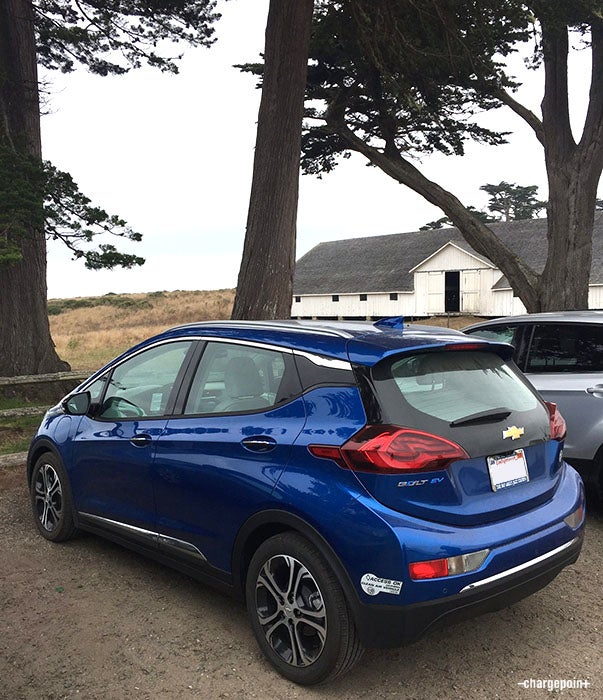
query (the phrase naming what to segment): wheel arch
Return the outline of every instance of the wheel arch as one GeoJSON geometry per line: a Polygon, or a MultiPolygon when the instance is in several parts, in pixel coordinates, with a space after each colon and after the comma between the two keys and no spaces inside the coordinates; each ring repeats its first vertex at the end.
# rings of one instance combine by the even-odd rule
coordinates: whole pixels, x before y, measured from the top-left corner
{"type": "Polygon", "coordinates": [[[26,466],[27,464],[27,480],[28,488],[31,484],[31,479],[34,467],[39,458],[46,453],[52,454],[56,459],[60,461],[61,465],[65,468],[64,462],[58,450],[55,445],[50,439],[42,437],[35,441],[29,449],[26,466]]]}
{"type": "Polygon", "coordinates": [[[342,588],[352,613],[355,619],[359,600],[349,575],[335,551],[321,533],[312,525],[296,514],[284,510],[272,509],[257,513],[249,518],[240,529],[234,544],[232,561],[233,581],[237,594],[244,599],[245,581],[248,568],[254,553],[261,544],[272,536],[288,531],[295,532],[303,536],[317,548],[332,569],[342,588]]]}
{"type": "Polygon", "coordinates": [[[595,492],[601,504],[603,504],[603,444],[598,449],[593,460],[593,466],[594,472],[592,482],[595,492]]]}

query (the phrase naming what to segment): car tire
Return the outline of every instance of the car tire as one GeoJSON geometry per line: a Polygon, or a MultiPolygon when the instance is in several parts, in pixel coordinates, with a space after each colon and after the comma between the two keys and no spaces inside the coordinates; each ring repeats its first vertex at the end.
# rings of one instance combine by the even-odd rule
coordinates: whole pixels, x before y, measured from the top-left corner
{"type": "Polygon", "coordinates": [[[32,472],[30,487],[31,502],[35,522],[39,532],[45,539],[55,542],[65,541],[75,536],[77,530],[74,520],[74,512],[69,480],[65,469],[57,457],[50,453],[45,453],[36,462],[32,472]]]}
{"type": "Polygon", "coordinates": [[[305,538],[295,532],[286,532],[270,538],[259,547],[251,560],[246,579],[246,602],[254,634],[263,653],[281,675],[300,685],[311,685],[329,681],[352,667],[360,658],[364,650],[358,636],[342,589],[333,571],[321,553],[305,538]]]}

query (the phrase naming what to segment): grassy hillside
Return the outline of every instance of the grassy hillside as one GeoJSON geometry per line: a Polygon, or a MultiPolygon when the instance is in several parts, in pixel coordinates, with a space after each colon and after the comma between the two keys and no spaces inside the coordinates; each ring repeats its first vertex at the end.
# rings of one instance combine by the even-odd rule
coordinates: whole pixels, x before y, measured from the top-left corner
{"type": "MultiPolygon", "coordinates": [[[[109,294],[99,297],[87,297],[49,301],[48,305],[52,335],[60,357],[69,362],[74,370],[94,370],[137,342],[175,325],[196,321],[229,318],[234,300],[234,289],[210,291],[191,291],[155,292],[144,294],[109,294]]],[[[477,320],[471,317],[449,317],[442,316],[413,322],[427,324],[461,328],[477,320]]]]}
{"type": "Polygon", "coordinates": [[[202,320],[229,318],[234,298],[234,289],[210,291],[192,291],[154,292],[146,294],[108,294],[101,297],[92,297],[58,300],[49,300],[48,304],[52,336],[60,356],[71,364],[73,369],[94,370],[135,343],[175,325],[202,320]]]}

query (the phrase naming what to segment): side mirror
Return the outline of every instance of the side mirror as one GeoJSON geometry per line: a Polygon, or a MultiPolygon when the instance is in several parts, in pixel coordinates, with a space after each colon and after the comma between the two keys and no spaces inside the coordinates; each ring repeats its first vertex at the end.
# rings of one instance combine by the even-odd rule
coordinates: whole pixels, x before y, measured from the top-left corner
{"type": "Polygon", "coordinates": [[[80,415],[84,415],[89,411],[91,404],[91,396],[89,391],[73,394],[63,401],[62,405],[67,414],[76,416],[80,415]]]}

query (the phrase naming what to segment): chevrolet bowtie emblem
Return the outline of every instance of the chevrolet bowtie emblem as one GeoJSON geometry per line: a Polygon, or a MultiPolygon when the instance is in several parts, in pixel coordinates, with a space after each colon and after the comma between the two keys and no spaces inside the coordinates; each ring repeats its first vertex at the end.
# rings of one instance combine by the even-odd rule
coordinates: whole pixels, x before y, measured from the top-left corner
{"type": "Polygon", "coordinates": [[[524,435],[525,431],[523,427],[519,428],[516,426],[511,426],[502,431],[502,435],[503,439],[509,438],[509,436],[513,440],[519,439],[520,437],[524,435]]]}

